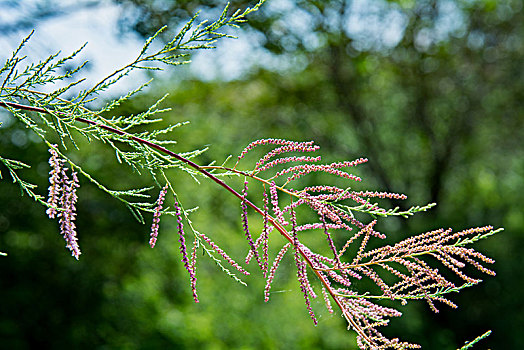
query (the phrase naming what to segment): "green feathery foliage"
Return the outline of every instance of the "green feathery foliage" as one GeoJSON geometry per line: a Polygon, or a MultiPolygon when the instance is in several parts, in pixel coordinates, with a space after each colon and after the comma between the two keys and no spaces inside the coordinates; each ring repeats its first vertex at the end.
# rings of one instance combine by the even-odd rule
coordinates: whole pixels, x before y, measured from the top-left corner
{"type": "MultiPolygon", "coordinates": [[[[161,146],[177,143],[173,140],[160,140],[159,136],[166,134],[187,123],[176,123],[165,128],[152,131],[136,131],[140,126],[160,122],[158,115],[171,109],[160,109],[159,105],[167,94],[139,115],[106,117],[112,110],[144,89],[151,81],[146,82],[123,96],[111,100],[97,111],[85,106],[98,100],[103,92],[136,70],[160,70],[165,66],[177,66],[188,63],[191,51],[214,48],[218,39],[234,37],[224,31],[228,27],[236,27],[246,20],[246,16],[258,9],[264,1],[260,1],[252,8],[237,11],[229,16],[227,5],[217,20],[211,23],[205,21],[195,24],[198,14],[192,17],[172,39],[158,48],[152,48],[152,44],[167,27],[162,27],[151,37],[147,39],[140,52],[134,60],[105,77],[90,88],[79,91],[75,96],[66,99],[61,97],[86,79],[77,77],[87,62],[74,65],[74,60],[86,45],[67,56],[59,58],[59,52],[40,61],[22,66],[28,57],[20,55],[23,47],[28,44],[33,32],[24,39],[0,70],[0,76],[3,80],[0,89],[0,105],[8,109],[14,117],[38,135],[67,162],[72,169],[79,172],[105,192],[123,202],[140,222],[144,222],[142,212],[153,212],[152,203],[137,201],[149,197],[144,193],[152,187],[123,190],[111,190],[104,186],[52,143],[56,135],[63,149],[77,148],[76,138],[83,135],[88,141],[97,140],[107,144],[113,149],[118,162],[127,164],[139,173],[145,171],[155,178],[163,171],[170,168],[178,168],[196,177],[199,173],[179,160],[170,157],[157,150],[137,141],[132,137],[161,146]],[[64,86],[48,92],[38,91],[42,87],[66,80],[74,80],[64,86]],[[126,133],[116,133],[111,130],[100,128],[100,124],[126,133]],[[61,73],[66,64],[75,66],[61,73]],[[27,113],[32,110],[38,113],[27,113]]],[[[43,197],[35,192],[36,186],[21,179],[18,174],[19,169],[31,167],[20,161],[0,157],[1,161],[8,170],[14,182],[18,183],[24,193],[42,204],[47,205],[43,197]]],[[[206,148],[182,154],[184,158],[191,159],[203,153],[206,148]]]]}
{"type": "Polygon", "coordinates": [[[464,350],[472,348],[473,346],[474,345],[480,341],[488,337],[492,332],[491,329],[480,336],[474,339],[474,340],[470,342],[466,342],[466,344],[458,350],[464,350]]]}
{"type": "MultiPolygon", "coordinates": [[[[376,199],[406,200],[405,194],[355,190],[346,185],[347,181],[361,182],[362,178],[342,170],[368,162],[365,158],[328,164],[319,163],[321,158],[295,154],[316,152],[319,148],[312,141],[300,142],[278,139],[255,140],[243,150],[233,166],[228,166],[230,158],[220,165],[199,166],[194,161],[206,148],[181,154],[168,149],[176,141],[163,138],[185,122],[145,131],[143,127],[160,122],[162,113],[170,109],[160,107],[165,95],[143,112],[136,115],[120,116],[110,115],[115,108],[144,89],[150,81],[120,97],[108,101],[99,109],[94,108],[102,93],[136,70],[159,70],[166,66],[177,66],[188,63],[191,52],[215,47],[217,39],[233,37],[224,29],[237,26],[262,5],[262,0],[253,7],[229,15],[227,6],[216,21],[196,24],[197,14],[170,40],[158,46],[152,45],[166,28],[161,28],[147,40],[135,59],[93,85],[70,96],[73,87],[85,81],[79,75],[86,62],[65,70],[86,46],[62,58],[56,53],[39,62],[24,64],[27,58],[21,55],[23,47],[29,43],[32,33],[25,38],[0,69],[0,105],[45,142],[51,154],[50,186],[47,199],[35,186],[21,177],[21,170],[31,167],[24,162],[0,156],[0,161],[23,193],[46,207],[49,217],[58,219],[67,247],[78,260],[80,254],[75,227],[78,175],[95,184],[98,188],[127,206],[138,221],[145,223],[144,214],[153,214],[150,245],[156,245],[161,215],[170,215],[176,218],[183,265],[189,274],[194,300],[198,302],[196,290],[196,253],[199,246],[228,276],[245,285],[237,274],[250,274],[211,239],[194,227],[189,214],[198,208],[185,209],[178,199],[174,186],[165,172],[170,169],[184,171],[196,180],[206,177],[239,199],[242,211],[241,218],[249,250],[245,262],[256,261],[266,279],[265,300],[268,301],[274,275],[287,250],[293,250],[298,279],[308,313],[316,325],[317,320],[310,300],[318,296],[313,289],[321,287],[327,310],[332,313],[334,302],[348,323],[348,327],[357,333],[357,344],[361,349],[418,348],[418,345],[386,338],[377,328],[388,325],[390,317],[402,316],[397,309],[377,304],[383,300],[396,301],[403,305],[412,300],[425,300],[433,311],[438,312],[436,302],[456,307],[448,295],[478,284],[481,280],[469,277],[463,270],[467,265],[489,275],[496,274],[484,266],[494,261],[471,248],[471,244],[501,231],[488,226],[455,232],[441,229],[416,235],[394,244],[371,249],[367,246],[371,240],[384,239],[386,235],[373,229],[378,218],[393,216],[408,217],[434,207],[434,203],[407,209],[383,208],[376,199]],[[118,162],[129,167],[138,174],[150,176],[151,186],[118,190],[108,188],[70,156],[79,146],[81,137],[90,142],[100,142],[112,149],[118,162]],[[268,248],[271,231],[286,239],[270,268],[268,248]],[[340,188],[336,182],[303,187],[301,179],[312,174],[321,179],[331,177],[346,184],[340,188]],[[248,209],[262,216],[264,224],[262,232],[254,233],[248,222],[248,209]],[[262,155],[254,166],[242,168],[245,154],[257,152],[265,147],[272,148],[262,155]],[[309,247],[302,243],[301,231],[319,232],[319,247],[309,247]],[[252,201],[248,199],[248,184],[251,180],[263,190],[252,201]],[[244,189],[236,190],[227,183],[233,176],[244,180],[244,189]],[[361,291],[355,284],[358,280],[369,280],[372,290],[361,291]],[[334,231],[347,242],[338,248],[331,235],[334,231]],[[183,224],[190,228],[193,240],[189,250],[183,224]],[[147,192],[160,187],[158,199],[152,202],[147,192]],[[49,85],[67,80],[71,82],[48,92],[49,85]],[[448,274],[458,277],[459,283],[452,281],[448,274]],[[433,267],[434,262],[440,264],[439,270],[433,267]],[[301,216],[307,210],[311,215],[301,216]]],[[[489,332],[466,345],[465,349],[487,336],[489,332]]]]}

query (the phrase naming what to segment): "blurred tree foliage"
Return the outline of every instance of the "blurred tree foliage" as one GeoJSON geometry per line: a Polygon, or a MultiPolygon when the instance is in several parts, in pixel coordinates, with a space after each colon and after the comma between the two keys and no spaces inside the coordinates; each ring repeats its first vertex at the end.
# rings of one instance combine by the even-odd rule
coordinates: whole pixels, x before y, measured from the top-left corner
{"type": "MultiPolygon", "coordinates": [[[[442,227],[463,228],[482,225],[505,226],[506,232],[483,243],[480,250],[495,258],[498,276],[456,296],[460,310],[443,310],[435,316],[422,304],[411,303],[402,309],[406,316],[392,324],[389,333],[423,345],[425,349],[451,349],[491,328],[494,332],[480,347],[511,349],[524,348],[520,327],[524,322],[521,292],[524,268],[519,250],[524,242],[524,81],[524,13],[521,1],[460,0],[406,1],[271,1],[250,21],[244,35],[260,38],[263,46],[279,65],[262,62],[241,79],[233,81],[166,80],[117,112],[132,113],[145,109],[158,94],[172,93],[165,104],[174,108],[165,122],[190,120],[192,124],[176,131],[177,152],[212,145],[199,162],[222,161],[227,154],[236,154],[248,143],[256,138],[275,137],[317,141],[326,161],[366,156],[371,162],[362,169],[365,187],[407,193],[409,205],[437,201],[437,209],[406,221],[389,219],[381,224],[395,241],[411,233],[442,227]]],[[[352,334],[345,331],[342,320],[323,311],[319,327],[313,327],[305,313],[292,274],[284,274],[275,282],[283,288],[266,306],[262,301],[262,282],[257,276],[248,278],[247,288],[221,276],[211,262],[199,264],[201,304],[192,304],[187,281],[176,252],[173,222],[162,222],[159,244],[153,251],[146,246],[149,228],[135,224],[128,212],[87,185],[79,190],[79,235],[84,254],[78,263],[69,257],[51,222],[11,184],[3,180],[0,184],[0,247],[10,255],[0,260],[3,305],[0,312],[0,337],[7,348],[61,347],[98,348],[155,348],[166,347],[223,349],[230,348],[354,348],[352,334]]],[[[201,206],[194,219],[198,229],[211,235],[237,258],[248,249],[241,236],[238,203],[210,184],[198,185],[184,176],[175,182],[186,206],[201,206]]],[[[122,24],[146,36],[165,23],[175,30],[181,21],[202,7],[206,14],[222,8],[224,1],[180,1],[114,0],[124,5],[122,24]]],[[[5,155],[9,152],[41,161],[31,176],[46,189],[47,151],[14,123],[5,122],[0,130],[0,143],[5,155]]],[[[136,178],[113,167],[113,157],[95,145],[84,148],[86,161],[111,183],[123,186],[136,178]]],[[[245,7],[246,1],[232,1],[232,7],[245,7]]]]}

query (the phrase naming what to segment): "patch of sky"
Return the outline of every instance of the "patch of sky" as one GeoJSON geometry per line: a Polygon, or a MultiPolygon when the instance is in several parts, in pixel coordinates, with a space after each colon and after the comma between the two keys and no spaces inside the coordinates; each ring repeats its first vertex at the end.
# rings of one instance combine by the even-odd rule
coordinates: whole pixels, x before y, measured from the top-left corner
{"type": "Polygon", "coordinates": [[[420,29],[415,38],[415,42],[418,48],[423,51],[427,51],[432,46],[446,40],[451,36],[459,37],[463,36],[466,31],[466,23],[462,11],[455,2],[448,0],[442,0],[437,3],[438,9],[438,16],[434,22],[433,27],[427,27],[420,29]]]}
{"type": "MultiPolygon", "coordinates": [[[[89,63],[78,73],[79,77],[86,78],[85,82],[76,87],[75,92],[92,86],[109,74],[132,61],[140,50],[144,40],[132,33],[123,34],[118,31],[117,23],[120,7],[109,2],[102,2],[96,6],[81,7],[77,10],[73,10],[64,15],[48,17],[42,16],[32,23],[19,29],[14,29],[0,36],[0,62],[4,62],[14,49],[19,45],[20,41],[30,33],[33,24],[35,32],[33,36],[21,53],[28,56],[22,63],[27,64],[41,60],[53,53],[60,51],[62,57],[73,52],[87,42],[87,46],[83,51],[66,69],[71,69],[71,64],[78,65],[85,61],[89,63]]],[[[17,2],[18,6],[11,6],[5,11],[0,11],[3,24],[3,17],[10,18],[11,23],[19,23],[30,16],[32,11],[40,11],[37,1],[24,0],[17,2]]],[[[127,92],[131,84],[135,85],[137,80],[146,80],[146,75],[142,72],[137,72],[133,77],[109,90],[111,96],[127,92]]],[[[51,86],[43,87],[43,91],[50,91],[62,86],[57,84],[51,86]]],[[[68,1],[64,1],[61,5],[65,6],[68,1]]]]}
{"type": "Polygon", "coordinates": [[[408,22],[408,18],[397,4],[379,0],[356,0],[349,3],[346,9],[346,16],[344,26],[347,35],[354,40],[353,46],[358,50],[362,51],[369,50],[380,50],[395,47],[401,40],[408,22]]]}
{"type": "MultiPolygon", "coordinates": [[[[348,2],[343,9],[325,7],[323,23],[317,23],[320,14],[300,7],[292,0],[268,1],[261,10],[279,17],[271,29],[283,38],[284,53],[279,55],[271,53],[263,47],[266,39],[264,35],[243,25],[242,29],[231,29],[228,33],[238,36],[238,39],[224,39],[217,43],[217,50],[205,50],[194,53],[189,67],[176,69],[175,79],[195,78],[205,80],[233,80],[246,78],[252,70],[258,67],[276,71],[294,70],[299,72],[309,64],[304,53],[296,55],[293,51],[299,41],[308,52],[325,46],[326,36],[314,30],[321,25],[329,31],[342,31],[353,40],[352,44],[356,50],[385,50],[395,47],[403,37],[409,18],[400,4],[383,0],[356,0],[348,2]]],[[[132,31],[119,31],[118,20],[122,17],[124,9],[110,1],[100,1],[93,5],[69,11],[67,15],[50,17],[41,16],[35,23],[35,34],[24,52],[33,62],[59,50],[66,54],[75,50],[87,41],[88,45],[76,62],[90,61],[80,76],[88,78],[80,88],[89,87],[118,68],[132,61],[140,50],[144,40],[132,31]]],[[[416,36],[417,44],[423,48],[445,39],[450,35],[459,35],[466,25],[460,8],[451,0],[437,0],[439,17],[433,28],[422,28],[416,36]]],[[[7,1],[0,2],[0,26],[19,22],[32,11],[42,11],[42,2],[34,0],[7,1]]],[[[0,58],[3,62],[10,53],[29,32],[30,27],[4,32],[0,37],[0,58]]],[[[146,72],[138,71],[130,79],[126,79],[108,91],[111,96],[124,93],[148,79],[146,72]]],[[[215,18],[220,14],[220,9],[203,8],[199,19],[215,18]]],[[[174,79],[167,73],[156,76],[161,79],[174,79]]],[[[74,7],[75,0],[59,2],[74,7]]],[[[155,1],[155,6],[162,6],[166,1],[155,1]]],[[[178,28],[169,29],[173,34],[182,27],[178,28]]]]}

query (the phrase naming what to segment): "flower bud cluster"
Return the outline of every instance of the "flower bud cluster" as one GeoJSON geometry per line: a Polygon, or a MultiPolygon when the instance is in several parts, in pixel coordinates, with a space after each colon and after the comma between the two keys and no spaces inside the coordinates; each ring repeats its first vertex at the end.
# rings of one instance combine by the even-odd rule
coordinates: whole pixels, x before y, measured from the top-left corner
{"type": "MultiPolygon", "coordinates": [[[[382,209],[378,204],[370,202],[370,198],[406,199],[406,195],[387,192],[359,191],[328,185],[314,185],[301,189],[293,188],[289,183],[310,173],[323,172],[347,179],[361,181],[360,177],[348,173],[340,169],[358,165],[367,162],[366,158],[328,164],[310,164],[319,161],[320,157],[292,156],[270,160],[285,152],[312,152],[319,148],[311,142],[296,142],[277,139],[256,140],[247,146],[241,154],[239,160],[255,147],[262,145],[279,145],[259,159],[251,173],[232,170],[263,183],[263,211],[247,200],[248,181],[244,182],[242,194],[235,193],[241,200],[241,216],[243,229],[250,248],[246,258],[246,264],[254,257],[266,277],[263,300],[268,301],[276,271],[287,251],[292,246],[298,282],[309,314],[316,325],[317,320],[310,300],[317,297],[308,277],[308,266],[320,282],[325,304],[329,312],[333,313],[331,302],[335,302],[350,325],[357,333],[357,342],[364,348],[394,348],[399,349],[418,348],[417,345],[386,338],[377,328],[388,324],[390,318],[402,315],[397,310],[376,304],[375,300],[387,299],[398,300],[404,304],[411,299],[424,299],[433,311],[438,312],[437,301],[455,308],[456,304],[444,297],[452,289],[460,290],[464,285],[455,284],[451,279],[454,275],[468,284],[473,284],[481,281],[467,275],[464,269],[473,267],[487,274],[495,274],[484,265],[494,261],[472,249],[468,249],[463,246],[475,241],[493,227],[488,226],[454,233],[450,230],[436,230],[406,239],[396,244],[370,249],[372,238],[385,239],[385,234],[375,231],[376,219],[368,223],[362,221],[360,213],[388,215],[403,213],[382,209]],[[274,229],[289,241],[281,247],[270,268],[268,262],[268,245],[269,233],[274,229]],[[247,204],[263,215],[263,230],[255,242],[248,226],[247,204]],[[322,230],[328,244],[314,246],[324,252],[315,252],[301,242],[306,230],[322,230]],[[280,170],[275,176],[265,179],[258,178],[258,172],[292,162],[302,163],[280,170]],[[317,216],[319,222],[297,223],[297,214],[304,209],[312,210],[317,216]],[[425,261],[432,257],[452,273],[444,275],[425,261]],[[369,291],[355,291],[362,285],[373,286],[369,291]],[[287,196],[279,196],[279,191],[288,195],[292,199],[283,204],[287,196]],[[340,251],[337,245],[343,238],[346,242],[340,251]],[[277,187],[275,180],[285,182],[277,187]],[[354,283],[356,280],[368,280],[364,283],[354,283]],[[270,200],[272,208],[272,217],[270,213],[270,200]],[[345,231],[330,232],[341,229],[345,231]]],[[[196,282],[194,275],[196,255],[196,242],[193,248],[191,265],[187,261],[180,209],[175,202],[176,213],[179,226],[182,260],[191,277],[191,286],[194,291],[196,282]]],[[[198,233],[200,242],[205,242],[226,261],[243,273],[248,274],[207,236],[198,233]]]]}
{"type": "Polygon", "coordinates": [[[155,211],[153,217],[153,222],[151,228],[150,239],[149,243],[152,249],[155,245],[157,240],[161,213],[163,207],[162,206],[165,199],[165,196],[167,191],[168,185],[166,184],[161,190],[159,194],[159,196],[157,200],[157,206],[155,207],[155,211]]]}
{"type": "Polygon", "coordinates": [[[321,160],[321,156],[314,157],[302,156],[296,157],[298,156],[293,156],[291,157],[279,158],[272,161],[259,168],[258,167],[258,172],[267,170],[274,167],[278,165],[285,164],[291,162],[317,162],[321,160]]]}
{"type": "Polygon", "coordinates": [[[295,145],[299,144],[309,146],[313,145],[313,141],[305,142],[296,142],[283,139],[274,139],[271,138],[267,139],[262,139],[251,142],[241,153],[238,157],[238,160],[242,159],[248,152],[258,146],[271,144],[274,145],[295,145]]]}
{"type": "Polygon", "coordinates": [[[263,261],[263,265],[264,277],[267,277],[268,270],[269,268],[268,264],[269,256],[268,258],[269,240],[269,234],[273,228],[273,226],[269,227],[268,216],[269,218],[268,209],[269,211],[268,204],[268,195],[264,189],[263,196],[263,200],[264,204],[263,211],[264,211],[263,230],[261,235],[263,255],[262,259],[263,261]]]}
{"type": "Polygon", "coordinates": [[[306,262],[301,260],[301,257],[299,253],[299,248],[300,244],[298,240],[296,216],[295,211],[291,209],[292,234],[294,250],[294,256],[295,264],[297,268],[297,275],[301,290],[303,294],[307,310],[315,325],[318,323],[318,322],[312,308],[310,298],[316,298],[316,295],[313,290],[309,282],[307,275],[306,266],[306,262]]]}
{"type": "Polygon", "coordinates": [[[75,190],[80,187],[76,171],[71,173],[71,180],[67,174],[68,168],[65,168],[66,161],[60,157],[56,149],[56,145],[49,149],[51,155],[49,162],[52,168],[50,172],[49,182],[50,182],[48,199],[47,203],[49,208],[45,211],[50,218],[59,218],[60,231],[66,242],[66,247],[70,250],[72,255],[78,260],[81,253],[78,244],[75,221],[76,217],[76,203],[78,198],[75,190]]]}
{"type": "Polygon", "coordinates": [[[310,173],[315,172],[323,172],[335,175],[344,178],[361,182],[362,179],[359,177],[340,170],[329,165],[317,165],[303,164],[299,165],[285,169],[277,173],[275,177],[279,177],[285,174],[291,173],[292,175],[288,177],[287,182],[295,180],[310,173]]]}
{"type": "Polygon", "coordinates": [[[282,209],[280,211],[279,205],[277,189],[274,181],[272,181],[270,185],[271,204],[272,204],[274,214],[281,225],[286,226],[289,224],[284,218],[282,209]]]}
{"type": "MultiPolygon", "coordinates": [[[[58,203],[61,191],[62,191],[62,182],[60,178],[61,173],[65,163],[65,160],[59,157],[59,156],[55,149],[51,148],[49,150],[51,156],[49,159],[49,165],[51,166],[51,170],[49,173],[49,179],[50,185],[48,189],[49,190],[48,199],[47,203],[49,206],[46,212],[49,218],[56,218],[58,211],[58,203]]],[[[52,146],[57,147],[56,144],[52,146]]]]}
{"type": "Polygon", "coordinates": [[[290,144],[277,148],[276,148],[269,152],[265,155],[257,162],[255,166],[255,170],[259,169],[263,165],[272,158],[278,155],[283,153],[294,152],[313,152],[319,149],[319,146],[313,145],[312,141],[308,142],[291,142],[290,144]]]}
{"type": "Polygon", "coordinates": [[[198,297],[196,291],[196,275],[193,267],[189,260],[187,250],[185,239],[185,235],[183,227],[182,212],[177,200],[175,196],[174,200],[174,204],[175,214],[177,218],[177,229],[179,234],[180,252],[182,256],[182,261],[185,268],[187,270],[190,277],[190,281],[193,294],[194,301],[198,303],[199,302],[198,297]]]}
{"type": "Polygon", "coordinates": [[[70,181],[66,174],[66,168],[63,168],[62,174],[63,178],[63,187],[61,201],[61,206],[64,210],[58,213],[61,233],[66,241],[66,246],[71,252],[74,257],[78,260],[81,253],[78,244],[77,240],[75,220],[76,218],[76,203],[78,198],[76,194],[76,190],[79,186],[79,184],[76,171],[72,173],[72,178],[70,181]]]}

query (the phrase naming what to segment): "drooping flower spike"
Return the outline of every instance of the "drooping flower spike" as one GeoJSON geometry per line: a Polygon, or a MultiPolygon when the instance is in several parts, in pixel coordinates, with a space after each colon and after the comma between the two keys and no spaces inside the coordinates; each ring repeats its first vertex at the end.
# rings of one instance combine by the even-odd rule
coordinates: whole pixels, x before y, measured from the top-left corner
{"type": "Polygon", "coordinates": [[[81,253],[78,243],[75,220],[76,218],[76,206],[77,198],[76,190],[80,187],[76,171],[71,173],[71,180],[67,174],[69,169],[65,168],[66,160],[60,157],[56,149],[57,145],[53,145],[49,150],[51,155],[49,161],[51,168],[49,179],[50,184],[47,203],[48,207],[46,214],[51,218],[59,218],[60,232],[66,242],[66,247],[70,250],[72,255],[78,260],[81,253]]]}
{"type": "Polygon", "coordinates": [[[152,249],[155,245],[157,240],[158,235],[159,227],[161,212],[163,208],[162,206],[165,199],[166,193],[168,188],[168,184],[166,184],[161,190],[158,197],[153,218],[153,222],[151,228],[150,239],[149,243],[152,249]]]}

